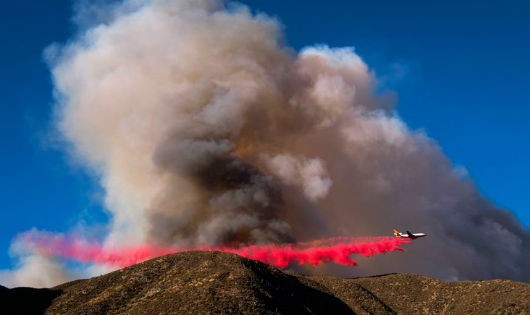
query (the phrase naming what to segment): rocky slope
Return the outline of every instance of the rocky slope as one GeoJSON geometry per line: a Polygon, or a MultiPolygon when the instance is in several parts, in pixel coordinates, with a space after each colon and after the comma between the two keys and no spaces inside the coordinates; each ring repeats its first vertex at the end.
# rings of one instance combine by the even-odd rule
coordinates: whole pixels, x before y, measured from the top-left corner
{"type": "Polygon", "coordinates": [[[392,274],[366,278],[344,279],[325,277],[311,277],[286,273],[276,268],[251,260],[230,254],[214,252],[187,252],[161,257],[98,277],[70,282],[50,289],[15,288],[11,290],[0,286],[0,310],[6,314],[232,314],[399,314],[488,314],[530,314],[530,284],[507,280],[446,282],[411,274],[392,274]]]}

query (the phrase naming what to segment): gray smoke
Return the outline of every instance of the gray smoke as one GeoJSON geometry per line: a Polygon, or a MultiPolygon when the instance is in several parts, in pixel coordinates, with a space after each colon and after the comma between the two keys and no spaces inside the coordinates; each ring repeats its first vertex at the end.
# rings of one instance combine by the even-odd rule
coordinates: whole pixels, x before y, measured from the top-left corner
{"type": "Polygon", "coordinates": [[[252,15],[245,6],[225,8],[219,1],[131,1],[108,8],[102,19],[95,19],[71,42],[55,51],[51,64],[57,95],[58,126],[77,158],[97,175],[106,192],[105,205],[112,215],[111,229],[106,245],[147,243],[160,245],[254,243],[281,242],[341,235],[363,236],[389,234],[392,228],[406,228],[428,233],[429,237],[410,245],[407,252],[373,258],[356,269],[332,268],[327,272],[356,275],[390,272],[418,272],[449,279],[502,278],[529,280],[529,232],[509,213],[495,207],[480,195],[469,178],[462,177],[433,140],[421,132],[411,131],[388,103],[374,95],[376,79],[365,63],[349,48],[309,47],[297,53],[285,45],[278,22],[264,15],[252,15]]]}

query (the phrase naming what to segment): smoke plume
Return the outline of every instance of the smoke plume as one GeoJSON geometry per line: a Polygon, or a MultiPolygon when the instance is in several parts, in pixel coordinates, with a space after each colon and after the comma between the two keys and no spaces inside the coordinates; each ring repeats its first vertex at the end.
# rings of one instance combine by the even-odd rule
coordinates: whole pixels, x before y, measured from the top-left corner
{"type": "Polygon", "coordinates": [[[509,213],[497,208],[480,195],[469,178],[462,178],[434,141],[422,132],[410,130],[391,105],[375,94],[376,76],[351,48],[309,47],[297,52],[286,45],[279,22],[262,14],[253,15],[245,6],[225,5],[215,0],[175,1],[136,1],[130,0],[98,11],[106,14],[92,16],[75,39],[62,47],[48,50],[57,97],[57,125],[76,158],[90,169],[106,191],[105,205],[111,216],[110,233],[105,240],[103,248],[149,245],[156,247],[214,246],[282,243],[345,235],[355,236],[387,234],[394,227],[429,233],[429,237],[416,242],[404,254],[375,257],[357,269],[330,267],[327,271],[342,275],[360,275],[390,272],[417,272],[448,279],[506,278],[530,280],[528,265],[530,249],[529,232],[509,213]]]}
{"type": "MultiPolygon", "coordinates": [[[[10,287],[21,286],[44,287],[50,287],[72,279],[76,274],[66,269],[56,257],[58,255],[48,255],[41,251],[37,251],[31,243],[22,238],[17,238],[11,247],[11,253],[14,257],[18,257],[17,265],[14,270],[0,270],[0,285],[10,287]]],[[[26,232],[27,235],[40,235],[35,231],[26,232]]]]}

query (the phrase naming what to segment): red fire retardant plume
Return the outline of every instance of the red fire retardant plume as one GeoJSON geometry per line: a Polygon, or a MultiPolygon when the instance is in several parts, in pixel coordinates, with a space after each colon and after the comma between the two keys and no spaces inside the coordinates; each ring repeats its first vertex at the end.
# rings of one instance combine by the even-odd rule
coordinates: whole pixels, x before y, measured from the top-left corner
{"type": "Polygon", "coordinates": [[[156,257],[168,254],[194,250],[207,251],[217,251],[231,253],[266,263],[283,269],[292,263],[317,265],[329,262],[350,266],[357,266],[356,261],[350,257],[355,254],[363,256],[370,256],[395,251],[403,251],[400,245],[407,244],[411,240],[391,237],[381,237],[361,238],[339,237],[302,243],[255,245],[236,247],[226,247],[204,246],[173,248],[165,248],[148,245],[118,248],[114,247],[108,248],[101,245],[87,242],[83,240],[57,235],[42,234],[36,235],[28,234],[23,236],[24,242],[44,254],[89,263],[109,264],[120,267],[124,267],[156,257]]]}

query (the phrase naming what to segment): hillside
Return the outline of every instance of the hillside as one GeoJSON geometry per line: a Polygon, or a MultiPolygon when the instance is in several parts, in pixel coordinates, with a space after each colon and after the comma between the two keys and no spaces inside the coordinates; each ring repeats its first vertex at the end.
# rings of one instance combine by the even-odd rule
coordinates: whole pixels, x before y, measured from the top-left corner
{"type": "Polygon", "coordinates": [[[0,309],[11,314],[43,313],[48,314],[239,314],[377,314],[385,313],[420,314],[444,313],[451,314],[484,314],[489,313],[512,314],[530,314],[530,284],[507,280],[446,282],[411,274],[394,274],[364,278],[344,279],[325,277],[311,277],[286,273],[276,268],[251,260],[230,254],[214,252],[187,252],[161,257],[98,277],[66,283],[50,289],[15,288],[11,290],[0,286],[0,309]]]}

